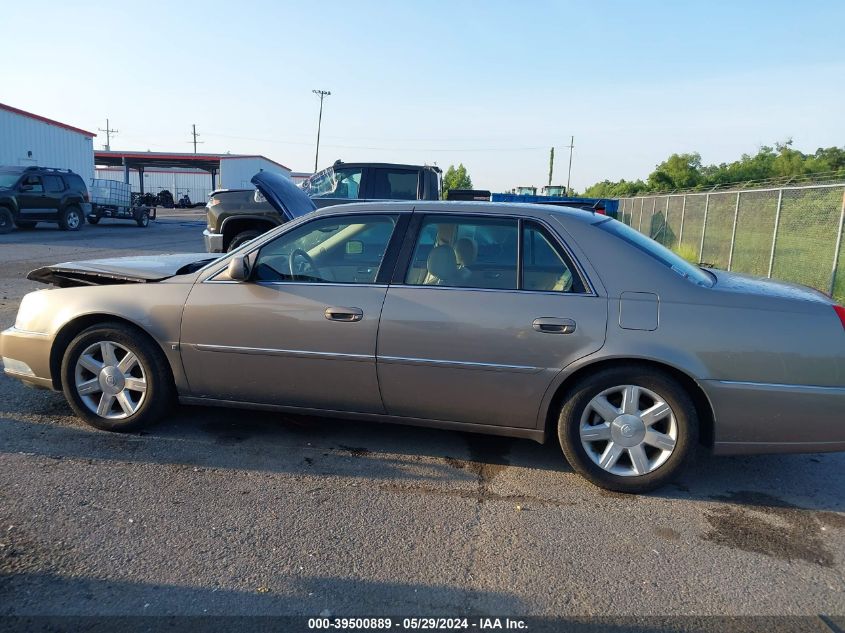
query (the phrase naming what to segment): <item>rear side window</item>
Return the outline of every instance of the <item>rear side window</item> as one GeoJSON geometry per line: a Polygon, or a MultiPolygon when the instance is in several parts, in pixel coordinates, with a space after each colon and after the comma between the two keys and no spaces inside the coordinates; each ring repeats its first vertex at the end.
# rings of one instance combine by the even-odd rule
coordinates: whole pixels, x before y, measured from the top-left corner
{"type": "Polygon", "coordinates": [[[64,191],[65,188],[64,183],[60,177],[52,175],[43,175],[43,181],[46,192],[56,193],[64,191]]]}
{"type": "Polygon", "coordinates": [[[69,188],[78,191],[85,191],[86,189],[85,185],[81,178],[77,175],[69,175],[63,177],[69,188]]]}
{"type": "Polygon", "coordinates": [[[406,278],[406,284],[513,290],[517,288],[517,274],[519,223],[514,219],[431,215],[423,220],[410,266],[406,278]]]}
{"type": "Polygon", "coordinates": [[[409,200],[417,200],[418,194],[419,171],[414,170],[404,170],[380,168],[376,168],[373,173],[373,198],[378,199],[409,200]]]}
{"type": "Polygon", "coordinates": [[[636,230],[623,223],[613,219],[608,219],[596,225],[600,229],[616,236],[650,256],[683,277],[701,286],[712,287],[714,282],[709,275],[700,268],[688,262],[667,248],[636,230]]]}
{"type": "Polygon", "coordinates": [[[570,259],[561,249],[556,240],[542,227],[534,222],[525,221],[523,232],[523,249],[522,253],[523,261],[522,273],[523,277],[522,289],[527,290],[576,293],[583,293],[585,288],[570,259]]]}

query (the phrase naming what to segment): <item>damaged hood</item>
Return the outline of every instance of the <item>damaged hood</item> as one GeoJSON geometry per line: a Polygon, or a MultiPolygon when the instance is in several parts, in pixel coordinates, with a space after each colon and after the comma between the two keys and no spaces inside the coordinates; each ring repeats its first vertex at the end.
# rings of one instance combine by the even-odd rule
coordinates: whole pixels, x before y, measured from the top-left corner
{"type": "Polygon", "coordinates": [[[190,253],[147,256],[134,256],[61,263],[32,270],[26,277],[31,280],[63,287],[133,283],[146,283],[160,281],[177,275],[190,273],[218,258],[207,253],[190,253]]]}

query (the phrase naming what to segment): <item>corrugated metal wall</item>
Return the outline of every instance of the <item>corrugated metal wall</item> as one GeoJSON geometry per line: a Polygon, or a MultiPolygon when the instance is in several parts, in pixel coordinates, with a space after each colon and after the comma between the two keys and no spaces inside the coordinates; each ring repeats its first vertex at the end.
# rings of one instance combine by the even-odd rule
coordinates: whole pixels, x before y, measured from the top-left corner
{"type": "Polygon", "coordinates": [[[220,176],[220,187],[232,189],[250,189],[254,187],[250,181],[255,174],[262,170],[290,177],[291,172],[262,157],[225,157],[221,159],[220,176]]]}
{"type": "MultiPolygon", "coordinates": [[[[211,175],[207,172],[196,170],[162,170],[146,169],[144,173],[144,192],[156,194],[165,189],[170,191],[176,201],[186,193],[193,203],[205,203],[211,190],[211,175]]],[[[124,181],[124,173],[123,168],[101,168],[96,169],[97,178],[101,178],[120,181],[124,181]]],[[[133,192],[140,192],[138,171],[130,170],[130,185],[133,192]]]]}
{"type": "Polygon", "coordinates": [[[5,110],[0,108],[0,165],[34,165],[64,169],[70,169],[82,176],[87,183],[94,175],[93,139],[76,132],[5,110]]]}

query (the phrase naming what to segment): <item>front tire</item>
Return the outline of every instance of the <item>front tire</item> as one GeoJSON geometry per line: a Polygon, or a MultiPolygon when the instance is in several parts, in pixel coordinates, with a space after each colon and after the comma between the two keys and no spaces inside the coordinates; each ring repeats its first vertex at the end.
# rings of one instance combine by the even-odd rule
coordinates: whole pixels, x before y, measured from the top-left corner
{"type": "Polygon", "coordinates": [[[174,387],[168,363],[159,347],[142,332],[120,323],[106,323],[88,328],[76,336],[65,351],[61,369],[62,384],[64,395],[76,414],[88,424],[102,430],[122,432],[136,430],[154,423],[163,416],[173,399],[174,387]]]}
{"type": "Polygon", "coordinates": [[[686,390],[667,373],[644,366],[608,368],[586,377],[573,386],[561,410],[558,423],[558,436],[565,456],[575,470],[595,485],[610,490],[626,493],[643,493],[659,488],[676,477],[691,457],[698,440],[698,416],[693,402],[686,390]]]}
{"type": "Polygon", "coordinates": [[[73,231],[79,230],[84,223],[85,219],[81,209],[75,205],[70,205],[62,211],[60,211],[58,224],[62,230],[73,231]]]}
{"type": "Polygon", "coordinates": [[[238,248],[246,242],[253,239],[261,234],[259,231],[253,230],[247,230],[235,235],[227,248],[227,252],[231,252],[238,248]]]}

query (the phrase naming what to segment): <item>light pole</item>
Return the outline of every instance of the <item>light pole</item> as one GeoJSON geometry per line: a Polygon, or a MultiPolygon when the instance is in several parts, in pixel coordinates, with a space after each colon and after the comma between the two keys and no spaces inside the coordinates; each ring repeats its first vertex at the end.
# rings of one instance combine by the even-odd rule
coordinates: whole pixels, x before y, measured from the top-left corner
{"type": "Polygon", "coordinates": [[[324,97],[331,95],[331,91],[316,90],[312,90],[312,92],[320,97],[320,106],[318,122],[317,141],[316,145],[315,164],[314,171],[316,174],[318,166],[319,148],[323,102],[324,97]]]}

